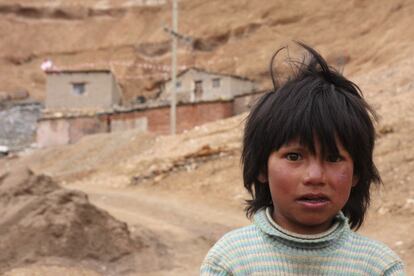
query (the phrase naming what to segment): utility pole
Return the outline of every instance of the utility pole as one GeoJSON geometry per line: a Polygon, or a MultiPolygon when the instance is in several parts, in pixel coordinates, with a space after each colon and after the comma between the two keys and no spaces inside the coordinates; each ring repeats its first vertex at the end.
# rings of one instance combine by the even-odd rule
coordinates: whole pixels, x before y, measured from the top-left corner
{"type": "MultiPolygon", "coordinates": [[[[176,135],[176,85],[177,57],[177,37],[176,35],[172,35],[172,77],[171,75],[172,82],[171,99],[170,118],[170,130],[172,135],[176,135]]],[[[173,0],[172,19],[172,28],[173,33],[177,34],[178,26],[178,9],[177,0],[173,0]]]]}
{"type": "Polygon", "coordinates": [[[172,12],[172,29],[168,28],[169,27],[164,26],[164,30],[171,35],[172,39],[172,67],[171,73],[172,87],[171,91],[170,124],[170,131],[172,135],[176,135],[176,94],[177,72],[177,41],[179,40],[185,42],[186,44],[193,45],[193,40],[191,37],[178,33],[178,7],[177,0],[172,0],[173,7],[172,12]]]}

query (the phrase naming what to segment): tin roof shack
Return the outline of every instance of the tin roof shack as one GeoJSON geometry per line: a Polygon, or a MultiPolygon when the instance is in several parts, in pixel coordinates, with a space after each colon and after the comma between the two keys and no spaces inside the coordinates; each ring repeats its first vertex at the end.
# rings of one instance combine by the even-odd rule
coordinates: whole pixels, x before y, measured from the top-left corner
{"type": "MultiPolygon", "coordinates": [[[[242,77],[234,75],[209,72],[203,69],[192,67],[183,71],[177,76],[176,91],[176,96],[177,102],[187,103],[190,102],[214,101],[221,100],[231,100],[237,96],[251,93],[257,90],[257,84],[252,80],[242,77]]],[[[162,85],[159,98],[162,100],[166,100],[170,99],[170,95],[172,88],[172,81],[168,80],[162,85]]]]}
{"type": "Polygon", "coordinates": [[[66,70],[62,71],[47,71],[46,98],[46,109],[55,110],[70,109],[93,108],[110,109],[114,106],[120,104],[121,100],[121,92],[114,76],[109,70],[66,70]]]}

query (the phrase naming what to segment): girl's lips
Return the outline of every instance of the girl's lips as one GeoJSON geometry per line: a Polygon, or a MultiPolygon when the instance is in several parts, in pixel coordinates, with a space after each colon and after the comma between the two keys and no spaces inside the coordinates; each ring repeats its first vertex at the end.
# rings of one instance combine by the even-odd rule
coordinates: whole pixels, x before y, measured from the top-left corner
{"type": "Polygon", "coordinates": [[[326,195],[322,194],[307,194],[298,198],[296,201],[301,205],[308,208],[320,208],[324,207],[329,204],[330,200],[329,199],[326,195]]]}

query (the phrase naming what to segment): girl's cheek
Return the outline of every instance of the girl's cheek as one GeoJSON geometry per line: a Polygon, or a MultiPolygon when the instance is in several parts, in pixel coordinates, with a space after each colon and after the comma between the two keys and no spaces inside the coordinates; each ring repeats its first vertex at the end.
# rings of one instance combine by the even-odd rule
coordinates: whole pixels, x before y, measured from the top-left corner
{"type": "Polygon", "coordinates": [[[336,178],[338,182],[343,183],[351,182],[352,184],[353,176],[353,170],[349,168],[346,167],[336,172],[334,172],[335,178],[336,178]]]}

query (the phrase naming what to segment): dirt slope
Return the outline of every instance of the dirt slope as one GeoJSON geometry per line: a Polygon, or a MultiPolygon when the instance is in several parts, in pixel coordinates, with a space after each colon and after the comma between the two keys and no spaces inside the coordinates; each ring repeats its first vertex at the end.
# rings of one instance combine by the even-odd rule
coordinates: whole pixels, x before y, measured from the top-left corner
{"type": "MultiPolygon", "coordinates": [[[[386,64],[390,66],[411,56],[414,32],[411,26],[411,16],[414,10],[414,3],[408,0],[392,1],[382,0],[373,2],[361,0],[345,1],[335,0],[328,3],[322,0],[310,1],[247,1],[221,1],[181,0],[179,4],[179,31],[193,38],[193,46],[180,45],[178,61],[182,65],[194,65],[213,70],[243,75],[256,79],[265,87],[271,86],[267,74],[268,61],[275,49],[295,39],[304,41],[316,47],[333,62],[346,62],[346,71],[352,74],[386,64]]],[[[4,38],[0,43],[0,90],[13,94],[25,89],[36,99],[44,99],[45,77],[39,66],[45,58],[50,57],[58,68],[112,68],[124,90],[124,98],[127,102],[139,95],[153,96],[151,90],[157,81],[169,76],[168,68],[160,68],[159,65],[170,65],[170,54],[169,37],[163,28],[171,23],[171,1],[134,1],[130,0],[112,1],[57,1],[0,0],[0,34],[4,38]]]]}

